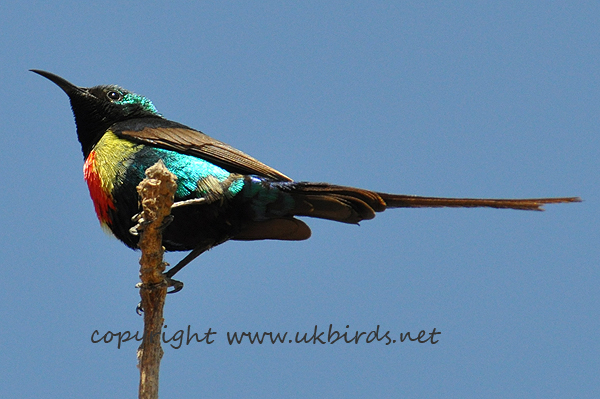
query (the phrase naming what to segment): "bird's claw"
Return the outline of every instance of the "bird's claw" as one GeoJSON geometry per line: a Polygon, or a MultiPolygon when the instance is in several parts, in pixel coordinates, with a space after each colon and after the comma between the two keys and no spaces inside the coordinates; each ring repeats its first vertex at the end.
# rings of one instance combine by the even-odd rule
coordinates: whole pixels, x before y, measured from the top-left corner
{"type": "MultiPolygon", "coordinates": [[[[178,292],[182,290],[184,285],[184,283],[178,280],[173,279],[169,277],[165,276],[165,280],[167,283],[167,288],[171,287],[174,288],[170,291],[167,291],[167,294],[173,294],[178,292]]],[[[144,311],[143,307],[141,302],[137,304],[136,309],[136,313],[141,316],[144,311]]],[[[135,288],[140,288],[144,285],[142,284],[144,283],[140,282],[135,285],[135,288]]]]}
{"type": "MultiPolygon", "coordinates": [[[[138,236],[143,229],[147,226],[152,222],[146,220],[142,218],[141,213],[138,213],[131,218],[132,221],[136,223],[136,224],[128,230],[131,235],[138,236]]],[[[162,223],[159,229],[162,231],[172,223],[174,219],[174,215],[169,215],[164,218],[162,223]]]]}
{"type": "Polygon", "coordinates": [[[182,290],[184,285],[183,282],[167,277],[164,278],[167,280],[168,287],[172,287],[173,288],[171,291],[167,291],[167,294],[173,294],[178,292],[182,290]]]}
{"type": "Polygon", "coordinates": [[[143,218],[141,213],[136,213],[131,219],[133,223],[134,221],[136,224],[128,230],[131,235],[138,236],[140,232],[144,230],[145,227],[151,223],[151,222],[144,219],[143,218]]]}

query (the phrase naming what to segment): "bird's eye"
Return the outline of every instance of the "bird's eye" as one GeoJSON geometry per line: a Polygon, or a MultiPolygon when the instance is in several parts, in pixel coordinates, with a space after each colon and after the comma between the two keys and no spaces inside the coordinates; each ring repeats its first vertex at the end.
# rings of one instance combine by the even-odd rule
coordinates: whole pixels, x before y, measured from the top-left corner
{"type": "Polygon", "coordinates": [[[120,92],[116,91],[111,91],[107,92],[107,97],[112,101],[118,101],[122,99],[123,97],[123,96],[120,92]]]}

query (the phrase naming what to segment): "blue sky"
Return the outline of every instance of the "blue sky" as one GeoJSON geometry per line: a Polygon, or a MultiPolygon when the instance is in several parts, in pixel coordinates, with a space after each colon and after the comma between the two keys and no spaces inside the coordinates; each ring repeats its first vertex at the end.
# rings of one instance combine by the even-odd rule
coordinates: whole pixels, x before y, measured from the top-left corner
{"type": "MultiPolygon", "coordinates": [[[[138,255],[101,231],[82,175],[82,158],[67,97],[56,86],[27,70],[33,67],[54,72],[81,86],[114,83],[151,98],[162,115],[201,130],[248,153],[297,180],[323,181],[383,191],[434,196],[513,197],[582,196],[584,203],[549,206],[544,213],[479,209],[389,210],[359,227],[307,219],[314,236],[305,242],[228,243],[203,255],[179,274],[186,284],[183,292],[168,297],[165,313],[167,335],[188,327],[194,332],[216,331],[213,344],[189,344],[177,350],[166,347],[161,369],[161,397],[334,397],[596,397],[600,391],[597,330],[600,280],[598,158],[600,32],[597,20],[600,8],[596,2],[340,2],[53,2],[23,1],[0,5],[0,52],[2,132],[0,139],[2,246],[5,288],[0,293],[1,398],[74,397],[105,398],[133,397],[137,393],[136,343],[91,343],[92,332],[139,330],[143,320],[136,315],[138,255]],[[438,344],[401,343],[228,345],[226,332],[299,332],[326,331],[331,323],[337,331],[390,331],[390,336],[436,328],[438,344]]],[[[182,254],[169,254],[168,260],[175,264],[182,254]]]]}

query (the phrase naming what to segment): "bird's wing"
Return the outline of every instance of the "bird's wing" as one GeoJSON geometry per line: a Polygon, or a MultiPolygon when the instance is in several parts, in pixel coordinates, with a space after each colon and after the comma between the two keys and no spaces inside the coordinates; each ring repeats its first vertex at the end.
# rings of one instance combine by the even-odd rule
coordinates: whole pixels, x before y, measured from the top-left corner
{"type": "Polygon", "coordinates": [[[242,152],[201,132],[175,122],[160,118],[142,118],[117,123],[111,127],[112,132],[120,137],[133,141],[202,158],[233,173],[251,174],[274,179],[280,181],[293,181],[289,177],[242,152]]]}

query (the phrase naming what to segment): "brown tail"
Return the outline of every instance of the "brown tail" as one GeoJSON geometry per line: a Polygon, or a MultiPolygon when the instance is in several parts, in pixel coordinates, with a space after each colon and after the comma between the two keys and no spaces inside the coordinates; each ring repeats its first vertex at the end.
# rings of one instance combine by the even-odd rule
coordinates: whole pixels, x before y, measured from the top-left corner
{"type": "Polygon", "coordinates": [[[439,207],[484,207],[542,211],[543,204],[581,202],[581,198],[575,197],[520,199],[485,199],[463,198],[444,198],[389,194],[349,187],[331,185],[324,183],[302,183],[287,184],[287,189],[292,193],[297,205],[294,209],[293,214],[299,216],[307,216],[332,220],[347,223],[357,223],[363,220],[372,219],[376,212],[381,212],[388,208],[439,207]]]}
{"type": "Polygon", "coordinates": [[[527,210],[543,211],[543,205],[548,204],[578,202],[582,202],[579,197],[540,198],[528,199],[485,199],[463,198],[445,198],[427,197],[403,195],[398,195],[379,193],[381,197],[386,203],[388,208],[415,207],[485,207],[510,209],[527,210]]]}

